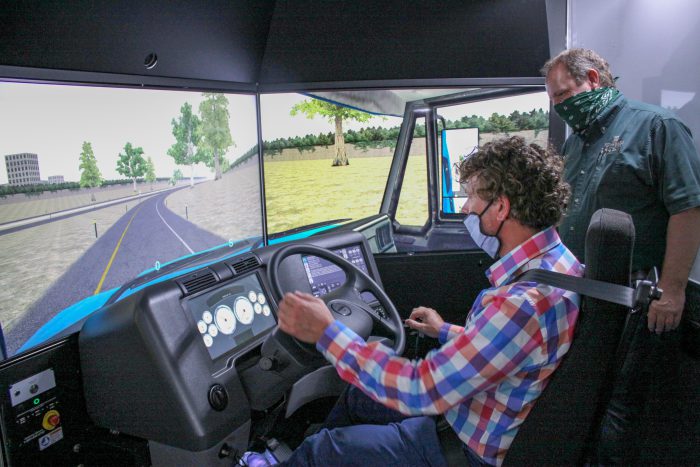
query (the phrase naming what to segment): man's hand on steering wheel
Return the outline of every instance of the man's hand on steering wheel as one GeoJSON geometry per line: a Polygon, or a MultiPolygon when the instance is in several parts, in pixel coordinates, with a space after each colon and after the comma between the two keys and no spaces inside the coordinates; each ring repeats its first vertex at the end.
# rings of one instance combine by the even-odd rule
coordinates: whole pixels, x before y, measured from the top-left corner
{"type": "Polygon", "coordinates": [[[324,301],[310,294],[297,291],[292,293],[286,293],[283,298],[279,303],[278,315],[279,325],[281,330],[299,340],[307,343],[314,344],[319,340],[325,330],[335,320],[324,301]]]}

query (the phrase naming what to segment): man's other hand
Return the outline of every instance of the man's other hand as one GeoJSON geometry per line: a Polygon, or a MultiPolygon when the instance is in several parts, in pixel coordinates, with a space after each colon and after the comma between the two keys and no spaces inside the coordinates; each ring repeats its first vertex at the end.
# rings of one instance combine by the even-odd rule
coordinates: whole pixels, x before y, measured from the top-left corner
{"type": "Polygon", "coordinates": [[[286,293],[279,304],[278,314],[279,326],[281,330],[303,342],[315,344],[318,341],[325,330],[334,320],[330,311],[322,300],[309,294],[297,291],[293,293],[286,293]]]}
{"type": "Polygon", "coordinates": [[[423,333],[433,338],[437,338],[444,321],[436,310],[422,306],[413,309],[409,318],[404,323],[411,328],[423,333]]]}
{"type": "Polygon", "coordinates": [[[680,290],[663,288],[663,293],[661,299],[652,301],[649,307],[648,318],[648,325],[649,331],[659,334],[677,328],[680,322],[685,303],[685,290],[680,290]]]}

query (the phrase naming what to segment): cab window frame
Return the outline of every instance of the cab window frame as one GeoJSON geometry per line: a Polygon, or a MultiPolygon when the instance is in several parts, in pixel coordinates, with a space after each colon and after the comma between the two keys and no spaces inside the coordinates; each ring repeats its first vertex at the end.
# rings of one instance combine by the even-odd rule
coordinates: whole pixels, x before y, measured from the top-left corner
{"type": "Polygon", "coordinates": [[[404,122],[409,122],[401,127],[389,174],[381,207],[379,213],[387,213],[392,221],[394,232],[399,234],[422,235],[428,232],[432,224],[432,210],[430,192],[431,180],[429,163],[430,157],[431,120],[429,116],[430,109],[422,105],[422,101],[418,101],[407,104],[404,114],[404,122]],[[419,226],[400,224],[396,218],[410,151],[414,140],[414,132],[418,118],[425,118],[426,132],[425,142],[426,146],[426,200],[428,211],[425,223],[419,226]]]}
{"type": "MultiPolygon", "coordinates": [[[[439,127],[438,122],[442,117],[438,114],[440,108],[495,99],[504,98],[547,91],[543,85],[524,85],[513,84],[491,88],[483,88],[453,95],[444,96],[432,99],[427,103],[430,109],[432,128],[431,134],[433,141],[431,154],[429,150],[428,158],[432,161],[433,168],[428,175],[432,180],[432,189],[430,194],[431,206],[434,210],[431,214],[431,225],[455,225],[463,222],[465,215],[460,212],[446,213],[442,210],[442,151],[438,144],[439,139],[438,134],[439,127]]],[[[557,140],[552,130],[550,123],[549,137],[550,142],[557,140]]],[[[552,113],[551,104],[550,105],[550,122],[552,113]]]]}

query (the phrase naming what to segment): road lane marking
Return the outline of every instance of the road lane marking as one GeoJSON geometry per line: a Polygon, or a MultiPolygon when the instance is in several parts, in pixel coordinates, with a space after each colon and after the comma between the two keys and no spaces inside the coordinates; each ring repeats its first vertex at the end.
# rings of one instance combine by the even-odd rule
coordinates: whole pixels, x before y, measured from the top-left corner
{"type": "Polygon", "coordinates": [[[190,253],[190,255],[194,253],[193,249],[178,235],[172,227],[168,224],[159,211],[158,206],[158,201],[156,201],[156,211],[158,215],[163,222],[177,238],[187,249],[190,253]]]}
{"type": "Polygon", "coordinates": [[[113,252],[107,265],[95,290],[94,295],[97,295],[100,291],[107,275],[110,269],[122,242],[129,227],[136,215],[143,205],[138,207],[132,216],[124,230],[113,252]]]}

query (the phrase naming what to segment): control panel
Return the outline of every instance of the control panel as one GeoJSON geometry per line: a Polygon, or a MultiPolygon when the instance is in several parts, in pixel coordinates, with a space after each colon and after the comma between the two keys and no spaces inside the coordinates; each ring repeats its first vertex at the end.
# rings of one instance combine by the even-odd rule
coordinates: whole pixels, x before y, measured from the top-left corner
{"type": "Polygon", "coordinates": [[[107,430],[96,427],[90,420],[86,411],[81,382],[78,352],[77,336],[73,335],[58,341],[47,344],[0,362],[0,429],[2,436],[0,466],[89,465],[145,465],[149,463],[146,441],[124,438],[107,430]]]}
{"type": "Polygon", "coordinates": [[[20,449],[26,446],[35,448],[42,451],[59,442],[64,438],[61,422],[60,403],[56,393],[56,382],[54,370],[50,368],[10,385],[9,390],[11,405],[13,413],[15,437],[19,444],[20,449]]]}

